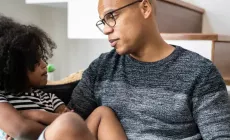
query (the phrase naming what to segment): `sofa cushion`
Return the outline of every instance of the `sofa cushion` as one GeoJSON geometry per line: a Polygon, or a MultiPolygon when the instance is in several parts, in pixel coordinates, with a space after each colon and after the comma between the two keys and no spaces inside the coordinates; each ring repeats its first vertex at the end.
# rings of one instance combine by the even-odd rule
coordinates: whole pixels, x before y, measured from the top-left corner
{"type": "Polygon", "coordinates": [[[48,85],[38,88],[41,90],[47,93],[53,93],[58,97],[66,104],[68,104],[68,103],[70,100],[72,93],[73,90],[79,82],[79,80],[69,83],[65,84],[53,85],[48,85]]]}

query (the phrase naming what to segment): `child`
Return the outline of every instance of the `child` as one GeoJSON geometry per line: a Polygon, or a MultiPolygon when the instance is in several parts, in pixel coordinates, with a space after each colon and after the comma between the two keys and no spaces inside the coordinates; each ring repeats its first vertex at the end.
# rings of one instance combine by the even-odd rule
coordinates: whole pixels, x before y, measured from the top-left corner
{"type": "Polygon", "coordinates": [[[0,128],[11,137],[17,139],[61,140],[74,140],[79,139],[90,140],[94,140],[98,139],[103,140],[123,140],[127,139],[123,129],[112,110],[106,107],[99,107],[93,112],[85,122],[75,113],[71,113],[61,100],[51,93],[45,93],[42,91],[36,89],[36,87],[46,85],[47,81],[47,74],[46,63],[47,59],[53,55],[53,51],[56,47],[55,43],[43,31],[37,27],[32,25],[22,25],[4,16],[0,16],[0,94],[0,128]]]}

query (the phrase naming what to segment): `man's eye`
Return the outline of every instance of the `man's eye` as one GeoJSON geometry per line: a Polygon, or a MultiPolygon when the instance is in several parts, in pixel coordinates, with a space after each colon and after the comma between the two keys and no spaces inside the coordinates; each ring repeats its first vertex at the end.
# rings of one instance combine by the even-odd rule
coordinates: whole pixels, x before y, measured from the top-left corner
{"type": "Polygon", "coordinates": [[[109,20],[113,18],[113,15],[112,14],[108,14],[106,17],[107,20],[109,20]]]}
{"type": "Polygon", "coordinates": [[[114,12],[113,17],[116,19],[118,16],[118,14],[115,14],[114,12]]]}
{"type": "Polygon", "coordinates": [[[110,15],[109,13],[107,17],[110,18],[112,17],[112,13],[110,13],[110,15]]]}

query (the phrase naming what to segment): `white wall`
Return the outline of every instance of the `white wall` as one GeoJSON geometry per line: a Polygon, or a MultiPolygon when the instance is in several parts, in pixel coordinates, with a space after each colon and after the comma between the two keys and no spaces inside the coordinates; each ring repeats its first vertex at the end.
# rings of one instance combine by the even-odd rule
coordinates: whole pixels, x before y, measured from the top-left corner
{"type": "Polygon", "coordinates": [[[90,1],[90,5],[89,3],[88,5],[89,1],[85,0],[79,2],[78,0],[72,0],[68,2],[68,37],[72,39],[106,39],[107,37],[102,34],[96,26],[96,22],[100,19],[98,13],[97,8],[98,4],[98,0],[94,0],[90,1]],[[91,9],[86,11],[85,6],[82,5],[87,5],[87,9],[91,9]],[[84,14],[81,13],[84,12],[84,14]]]}
{"type": "Polygon", "coordinates": [[[33,3],[37,4],[44,3],[57,3],[68,2],[68,0],[25,0],[27,4],[28,3],[33,3]]]}
{"type": "Polygon", "coordinates": [[[41,13],[43,15],[41,20],[43,20],[41,22],[45,31],[49,32],[49,33],[51,37],[57,45],[57,49],[54,50],[54,55],[52,59],[51,58],[50,63],[54,64],[56,68],[54,75],[54,79],[56,80],[64,77],[68,75],[69,74],[67,70],[66,72],[66,68],[68,68],[68,63],[65,62],[65,59],[69,60],[68,59],[68,55],[69,49],[67,41],[68,41],[67,36],[67,9],[60,8],[56,8],[44,7],[41,13]]]}
{"type": "Polygon", "coordinates": [[[230,13],[229,6],[230,8],[230,1],[228,0],[182,0],[191,3],[205,9],[206,12],[204,16],[203,27],[203,32],[206,33],[216,33],[221,34],[230,35],[230,19],[228,18],[230,13]]]}
{"type": "Polygon", "coordinates": [[[38,26],[47,32],[56,43],[57,43],[58,49],[55,50],[54,57],[48,62],[50,62],[54,63],[57,68],[57,74],[55,75],[55,79],[59,79],[62,75],[62,77],[68,73],[63,72],[61,64],[63,63],[62,60],[63,60],[60,56],[66,57],[65,56],[66,53],[63,53],[63,49],[64,50],[68,51],[63,47],[66,47],[65,42],[67,38],[66,28],[67,24],[67,9],[63,9],[49,8],[44,6],[28,5],[25,4],[25,0],[1,0],[0,3],[0,13],[4,15],[12,18],[22,23],[29,24],[34,24],[38,26]]]}
{"type": "MultiPolygon", "coordinates": [[[[86,69],[93,60],[97,58],[100,54],[111,50],[111,48],[107,40],[108,39],[68,39],[67,34],[68,29],[67,28],[67,9],[53,8],[49,8],[43,13],[44,17],[42,18],[43,22],[42,23],[45,28],[45,30],[49,30],[52,29],[51,34],[52,37],[57,44],[58,48],[55,52],[54,56],[51,60],[51,61],[57,68],[57,69],[54,74],[54,76],[56,80],[64,77],[70,74],[78,71],[84,69],[86,69]]],[[[76,30],[78,31],[76,32],[82,32],[80,31],[76,30]]]]}
{"type": "Polygon", "coordinates": [[[77,71],[75,70],[81,70],[87,68],[90,63],[95,59],[100,56],[101,53],[103,53],[107,52],[111,50],[111,48],[107,40],[103,39],[80,39],[76,40],[70,40],[68,41],[69,45],[69,72],[72,73],[77,71]]]}
{"type": "Polygon", "coordinates": [[[25,1],[23,0],[1,0],[0,3],[0,13],[5,14],[3,15],[11,17],[23,23],[32,23],[37,25],[41,27],[41,18],[40,11],[41,11],[39,7],[37,6],[31,6],[25,5],[25,1]]]}
{"type": "Polygon", "coordinates": [[[54,52],[54,56],[49,62],[54,64],[56,68],[54,75],[54,79],[57,80],[82,69],[86,69],[91,62],[98,57],[101,53],[109,51],[111,48],[107,40],[108,39],[101,40],[103,39],[97,39],[91,40],[93,39],[81,40],[71,40],[67,38],[67,8],[53,8],[44,6],[26,5],[24,0],[0,0],[0,12],[7,16],[11,17],[23,23],[31,23],[36,25],[40,27],[47,32],[56,43],[58,48],[54,52]]]}

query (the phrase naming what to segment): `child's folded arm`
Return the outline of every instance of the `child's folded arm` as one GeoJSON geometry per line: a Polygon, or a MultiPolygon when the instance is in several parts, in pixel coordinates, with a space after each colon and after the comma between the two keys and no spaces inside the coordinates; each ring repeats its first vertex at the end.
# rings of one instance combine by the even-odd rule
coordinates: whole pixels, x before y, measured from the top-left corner
{"type": "Polygon", "coordinates": [[[34,121],[33,121],[21,116],[15,108],[10,104],[6,102],[3,103],[0,103],[0,111],[1,109],[0,118],[0,128],[10,136],[19,140],[21,139],[26,140],[33,139],[37,139],[38,137],[44,129],[46,127],[42,125],[34,121]]]}
{"type": "Polygon", "coordinates": [[[54,112],[60,114],[61,114],[68,112],[72,112],[71,111],[65,104],[61,104],[63,105],[58,106],[55,110],[54,112]]]}
{"type": "Polygon", "coordinates": [[[20,111],[22,115],[23,116],[29,119],[40,123],[47,126],[48,125],[49,125],[60,115],[57,113],[51,113],[46,111],[40,110],[23,110],[25,111],[20,111]]]}

